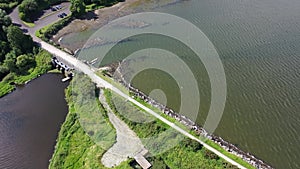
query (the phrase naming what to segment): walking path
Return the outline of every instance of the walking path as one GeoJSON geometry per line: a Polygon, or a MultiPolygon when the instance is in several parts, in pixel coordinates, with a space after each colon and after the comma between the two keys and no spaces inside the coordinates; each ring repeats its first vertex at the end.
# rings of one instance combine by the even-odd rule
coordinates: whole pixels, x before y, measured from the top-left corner
{"type": "Polygon", "coordinates": [[[116,142],[103,156],[101,160],[102,164],[107,167],[113,167],[118,165],[122,162],[127,160],[128,158],[132,158],[136,156],[137,154],[143,150],[144,150],[144,146],[143,146],[141,141],[133,131],[121,120],[113,113],[110,107],[107,103],[104,95],[102,90],[101,89],[99,99],[102,104],[107,111],[108,116],[110,121],[116,130],[117,138],[116,137],[116,142]]]}

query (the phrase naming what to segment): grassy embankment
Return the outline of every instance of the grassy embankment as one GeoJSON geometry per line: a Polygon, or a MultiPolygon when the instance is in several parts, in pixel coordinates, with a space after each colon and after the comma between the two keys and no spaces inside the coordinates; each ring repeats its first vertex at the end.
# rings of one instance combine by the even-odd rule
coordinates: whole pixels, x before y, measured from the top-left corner
{"type": "MultiPolygon", "coordinates": [[[[100,161],[102,156],[105,152],[105,150],[113,144],[115,139],[115,131],[111,129],[111,125],[108,120],[106,112],[98,100],[98,96],[93,94],[93,91],[97,91],[94,84],[87,78],[81,75],[73,80],[71,85],[66,90],[66,99],[69,105],[69,113],[60,130],[53,156],[50,162],[49,168],[105,168],[100,161]],[[91,128],[87,127],[83,128],[82,126],[85,122],[92,123],[96,121],[98,124],[91,128]],[[96,140],[99,144],[94,143],[96,137],[96,140]],[[102,146],[106,144],[106,149],[102,146]],[[80,121],[79,117],[84,119],[80,121]]],[[[154,168],[164,169],[168,167],[177,169],[192,168],[235,168],[205,149],[199,143],[186,138],[184,138],[179,144],[162,154],[157,156],[148,158],[154,168]]],[[[122,116],[116,109],[114,105],[115,101],[120,101],[121,104],[125,102],[119,98],[114,99],[114,104],[111,100],[112,94],[106,90],[105,93],[108,102],[111,107],[121,119],[127,123],[137,134],[140,138],[153,137],[170,128],[160,121],[154,120],[148,123],[135,123],[122,116]]],[[[130,104],[124,104],[124,110],[126,114],[132,115],[132,118],[137,117],[140,121],[142,116],[136,116],[137,113],[145,113],[129,103],[130,104]]],[[[115,168],[133,168],[137,166],[133,160],[129,160],[122,163],[115,168]]]]}
{"type": "Polygon", "coordinates": [[[166,168],[166,166],[176,169],[193,168],[236,168],[222,159],[221,160],[218,156],[204,148],[201,144],[195,141],[188,138],[184,137],[180,134],[175,134],[176,130],[170,132],[171,128],[159,120],[155,119],[151,121],[145,122],[141,118],[145,117],[145,112],[138,108],[136,106],[117,95],[112,93],[108,90],[105,90],[105,94],[108,103],[114,112],[141,138],[146,138],[157,137],[154,140],[142,139],[142,141],[146,148],[150,148],[150,152],[158,152],[168,145],[172,145],[172,141],[176,141],[173,147],[166,148],[164,153],[148,159],[152,162],[154,168],[166,168]],[[156,147],[159,147],[159,150],[155,150],[156,147]],[[118,112],[122,109],[122,113],[118,112]],[[170,130],[167,132],[163,131],[170,130]],[[139,120],[139,122],[135,121],[139,120]],[[165,134],[165,136],[161,135],[165,134]],[[160,135],[160,137],[156,136],[160,135]]]}
{"type": "MultiPolygon", "coordinates": [[[[69,107],[69,112],[64,123],[61,127],[55,148],[55,151],[50,162],[49,169],[80,168],[106,168],[101,164],[100,160],[106,149],[110,147],[115,142],[115,132],[108,120],[105,110],[100,103],[97,97],[93,95],[87,96],[86,92],[90,94],[89,90],[95,91],[95,86],[89,79],[82,76],[79,76],[80,80],[73,80],[71,84],[66,90],[66,97],[69,107]],[[94,126],[87,127],[83,128],[82,126],[85,122],[92,123],[96,122],[94,126]],[[78,81],[81,83],[73,84],[72,83],[78,81]],[[79,117],[84,119],[80,121],[79,117]],[[88,131],[89,135],[85,132],[88,131]]],[[[123,169],[130,168],[129,161],[122,162],[117,168],[121,168],[123,169]]]]}
{"type": "Polygon", "coordinates": [[[52,55],[49,53],[43,50],[41,50],[35,57],[36,66],[28,70],[28,74],[24,75],[19,75],[15,73],[10,73],[4,77],[0,83],[0,97],[1,97],[10,92],[15,89],[13,84],[19,84],[17,85],[23,84],[28,81],[33,79],[39,76],[40,75],[45,73],[51,69],[51,63],[50,65],[52,55]]]}
{"type": "Polygon", "coordinates": [[[35,35],[45,41],[49,41],[50,38],[54,35],[61,29],[71,22],[72,21],[72,17],[70,15],[54,23],[52,23],[40,29],[35,32],[35,35]]]}
{"type": "MultiPolygon", "coordinates": [[[[221,147],[217,144],[210,140],[207,139],[203,140],[209,145],[214,148],[218,150],[218,151],[232,159],[245,167],[251,169],[255,169],[255,167],[254,167],[245,161],[241,158],[235,155],[230,153],[221,147]]],[[[135,101],[136,100],[142,104],[155,112],[159,114],[168,120],[174,123],[183,129],[188,130],[186,126],[180,123],[176,120],[173,118],[166,115],[157,108],[154,107],[147,103],[143,100],[139,98],[135,97],[135,101]]],[[[128,92],[126,88],[120,84],[116,82],[111,78],[107,76],[104,76],[101,72],[97,72],[97,75],[111,83],[115,86],[122,91],[126,93],[126,90],[128,94],[128,92]]],[[[189,133],[199,138],[200,138],[194,131],[190,130],[189,129],[189,133]]],[[[106,94],[107,97],[111,97],[111,94],[107,94],[109,93],[107,91],[106,94]]],[[[138,136],[140,136],[139,134],[140,132],[133,129],[136,133],[137,131],[138,136]]],[[[146,132],[146,133],[150,131],[146,130],[144,131],[142,131],[142,133],[146,132]]],[[[111,102],[112,110],[114,106],[111,102]]],[[[128,124],[131,125],[130,122],[127,121],[128,124]]],[[[117,99],[116,100],[114,96],[114,101],[118,100],[117,99]]],[[[123,116],[123,118],[126,123],[126,118],[125,120],[123,116]]],[[[133,105],[136,107],[138,106],[133,105]]],[[[166,126],[165,123],[164,126],[166,126]]],[[[138,129],[140,128],[138,127],[137,127],[138,129]]]]}

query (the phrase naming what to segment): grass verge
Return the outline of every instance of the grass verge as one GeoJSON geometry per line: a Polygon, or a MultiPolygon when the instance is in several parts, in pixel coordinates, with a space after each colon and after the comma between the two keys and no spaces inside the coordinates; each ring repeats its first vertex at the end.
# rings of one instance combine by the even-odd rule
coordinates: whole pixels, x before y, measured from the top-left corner
{"type": "Polygon", "coordinates": [[[35,24],[30,22],[22,21],[24,25],[25,24],[27,27],[31,28],[35,26],[35,24]]]}

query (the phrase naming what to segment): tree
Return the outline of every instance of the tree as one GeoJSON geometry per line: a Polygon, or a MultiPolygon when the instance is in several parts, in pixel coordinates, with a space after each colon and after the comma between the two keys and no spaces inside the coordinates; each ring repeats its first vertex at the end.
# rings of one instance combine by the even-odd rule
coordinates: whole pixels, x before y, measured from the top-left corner
{"type": "Polygon", "coordinates": [[[28,35],[23,34],[22,30],[19,27],[11,25],[11,26],[8,27],[7,32],[7,37],[8,41],[10,44],[11,48],[18,50],[19,50],[23,53],[31,53],[34,45],[32,38],[28,35]]]}
{"type": "Polygon", "coordinates": [[[35,66],[34,63],[35,65],[35,61],[33,57],[25,54],[18,56],[16,60],[16,65],[19,70],[19,72],[23,73],[29,69],[30,68],[35,66]]]}
{"type": "Polygon", "coordinates": [[[16,56],[15,51],[12,50],[12,51],[6,54],[3,66],[5,66],[8,70],[12,72],[16,72],[17,70],[17,68],[15,64],[16,60],[16,56]]]}
{"type": "Polygon", "coordinates": [[[7,26],[11,25],[12,22],[10,18],[4,10],[0,9],[0,25],[3,26],[7,26]]]}
{"type": "Polygon", "coordinates": [[[34,0],[25,0],[20,4],[18,9],[20,13],[19,15],[23,17],[20,18],[23,20],[30,21],[30,17],[32,17],[32,14],[36,13],[38,10],[38,3],[34,0]]]}
{"type": "Polygon", "coordinates": [[[10,18],[4,10],[0,9],[0,40],[4,40],[4,41],[8,40],[6,38],[5,28],[10,25],[11,25],[12,22],[10,18]]]}
{"type": "Polygon", "coordinates": [[[73,13],[71,14],[77,17],[83,14],[84,12],[85,14],[85,6],[84,1],[80,0],[71,0],[71,2],[70,11],[73,13]]]}
{"type": "Polygon", "coordinates": [[[0,65],[0,82],[9,72],[9,71],[7,67],[3,65],[0,65]]]}
{"type": "Polygon", "coordinates": [[[5,55],[8,53],[10,49],[8,43],[4,41],[0,41],[0,63],[5,59],[5,55]]]}

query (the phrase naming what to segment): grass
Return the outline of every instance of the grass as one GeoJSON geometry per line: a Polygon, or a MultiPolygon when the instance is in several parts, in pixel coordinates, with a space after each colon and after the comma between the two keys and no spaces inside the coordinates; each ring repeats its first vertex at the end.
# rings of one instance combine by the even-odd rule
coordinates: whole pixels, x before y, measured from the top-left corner
{"type": "MultiPolygon", "coordinates": [[[[107,119],[106,111],[97,98],[99,96],[92,94],[90,95],[86,93],[94,93],[95,86],[89,79],[82,75],[76,76],[66,91],[66,99],[69,105],[69,112],[64,123],[61,128],[54,153],[50,163],[49,168],[105,168],[100,162],[105,150],[114,143],[115,131],[111,129],[111,125],[107,119]],[[83,121],[78,118],[91,118],[89,122],[94,120],[100,123],[100,128],[106,132],[97,132],[98,124],[96,128],[84,128],[81,126],[83,121]],[[103,133],[107,134],[109,139],[95,141],[99,144],[96,144],[93,136],[98,135],[103,139],[103,133]],[[101,118],[97,118],[95,113],[97,108],[100,110],[101,118]],[[87,135],[92,131],[93,135],[87,135]],[[106,144],[106,148],[102,147],[106,144]]],[[[179,141],[176,137],[176,145],[170,147],[160,154],[155,155],[155,157],[148,158],[154,168],[160,169],[169,167],[173,169],[202,168],[213,168],[217,169],[226,168],[236,168],[203,147],[197,142],[182,136],[179,141]]],[[[170,127],[156,118],[148,119],[147,114],[138,107],[130,102],[126,102],[123,98],[106,89],[104,91],[108,103],[117,116],[121,119],[141,138],[149,138],[161,135],[170,127]],[[116,109],[116,105],[122,106],[116,109]]],[[[243,161],[234,155],[229,153],[213,142],[208,140],[207,143],[221,152],[248,168],[255,168],[243,161]]],[[[143,144],[148,148],[150,146],[159,147],[158,143],[169,143],[174,137],[172,134],[171,137],[163,137],[153,144],[153,140],[148,142],[142,139],[143,144]]],[[[132,168],[134,160],[128,160],[114,168],[132,168]]],[[[141,100],[139,102],[153,109],[153,107],[141,100]]],[[[155,107],[155,111],[159,111],[155,107]]],[[[155,153],[155,150],[150,152],[155,153]]]]}
{"type": "Polygon", "coordinates": [[[36,31],[35,34],[38,37],[44,40],[45,41],[49,41],[50,37],[57,33],[58,31],[71,22],[73,18],[71,17],[73,16],[69,15],[65,17],[64,18],[57,21],[53,23],[49,24],[42,28],[36,31]]]}
{"type": "MultiPolygon", "coordinates": [[[[241,158],[235,155],[230,153],[221,147],[217,144],[210,140],[207,140],[200,137],[194,132],[193,131],[188,129],[187,126],[184,125],[179,122],[173,118],[165,114],[160,110],[158,108],[154,107],[148,103],[141,99],[137,97],[134,97],[134,99],[148,108],[159,114],[166,119],[174,123],[181,128],[186,130],[187,131],[191,134],[199,138],[199,139],[206,140],[205,142],[209,145],[235,161],[247,168],[253,169],[256,167],[254,167],[245,161],[241,158]]],[[[113,110],[118,114],[121,119],[125,121],[128,125],[132,127],[132,128],[137,134],[140,137],[144,135],[152,135],[148,133],[156,133],[155,128],[158,128],[154,126],[154,130],[151,131],[151,128],[145,128],[148,129],[144,131],[140,131],[141,127],[139,125],[138,129],[133,129],[136,127],[133,125],[121,116],[120,115],[114,107],[114,103],[110,102],[115,94],[113,101],[116,102],[117,95],[110,91],[106,91],[105,93],[108,101],[113,110]]],[[[115,86],[119,89],[124,92],[124,91],[128,92],[128,90],[122,85],[121,84],[114,81],[113,79],[103,75],[101,72],[98,72],[97,75],[111,83],[115,86]],[[115,85],[115,83],[119,84],[115,85]]],[[[141,108],[137,108],[137,106],[132,103],[131,102],[132,106],[133,106],[140,110],[141,110],[141,108]]],[[[124,100],[123,101],[124,106],[128,103],[124,100]]],[[[160,122],[160,121],[156,119],[156,121],[160,122]]],[[[164,124],[164,127],[166,127],[166,124],[164,124]]],[[[125,107],[125,111],[126,113],[126,109],[125,107]]]]}
{"type": "Polygon", "coordinates": [[[239,157],[235,156],[237,155],[232,154],[225,150],[217,144],[214,142],[210,140],[206,140],[205,142],[212,147],[216,149],[223,154],[232,159],[238,163],[249,169],[255,169],[255,167],[251,165],[239,157]]]}
{"type": "Polygon", "coordinates": [[[50,70],[46,73],[62,73],[60,70],[56,69],[51,69],[53,70],[50,70]]]}
{"type": "Polygon", "coordinates": [[[104,7],[106,6],[98,5],[95,3],[93,3],[85,6],[86,9],[85,10],[86,12],[90,12],[104,7]]]}
{"type": "MultiPolygon", "coordinates": [[[[68,103],[69,107],[69,112],[67,116],[65,121],[61,127],[55,148],[54,153],[50,162],[49,169],[80,168],[97,168],[102,169],[107,168],[101,164],[101,159],[107,148],[113,144],[115,140],[115,131],[111,131],[111,124],[107,121],[106,112],[98,100],[95,96],[88,98],[85,97],[85,90],[81,90],[84,85],[88,89],[95,89],[95,85],[88,79],[80,75],[73,78],[81,78],[70,82],[72,83],[78,81],[82,83],[75,84],[71,84],[66,90],[66,99],[68,103]],[[88,120],[103,121],[99,124],[98,122],[97,128],[93,128],[96,130],[100,128],[102,131],[106,130],[109,137],[108,142],[100,142],[103,135],[99,135],[100,139],[97,145],[95,142],[95,136],[104,132],[94,131],[93,132],[93,136],[87,134],[86,130],[88,129],[82,126],[83,122],[80,118],[85,114],[90,114],[92,119],[88,120]],[[89,99],[89,101],[84,103],[88,104],[85,108],[80,102],[85,100],[89,99]],[[100,114],[102,118],[97,118],[93,112],[100,114]],[[107,144],[109,146],[103,149],[103,144],[107,144]],[[83,107],[82,109],[79,107],[83,107]]],[[[129,164],[131,160],[129,160],[122,163],[114,168],[120,169],[124,169],[131,168],[129,164]]],[[[85,119],[89,117],[83,118],[85,119]]],[[[90,127],[89,132],[90,134],[90,127]]]]}
{"type": "Polygon", "coordinates": [[[35,36],[41,38],[42,38],[43,35],[49,27],[50,27],[56,22],[49,24],[40,29],[35,32],[35,36]]]}
{"type": "MultiPolygon", "coordinates": [[[[239,157],[235,155],[230,153],[224,149],[214,142],[208,139],[203,138],[199,138],[195,133],[190,130],[189,133],[197,137],[202,140],[206,140],[205,143],[206,143],[220,152],[240,164],[247,168],[251,169],[255,169],[255,167],[251,165],[239,157]]],[[[187,127],[179,122],[173,118],[163,113],[158,113],[162,116],[168,120],[174,123],[181,128],[186,130],[187,131],[188,131],[187,127]]],[[[149,108],[155,112],[160,112],[160,110],[154,107],[147,103],[143,100],[139,98],[135,98],[135,100],[136,100],[145,106],[149,108]]]]}
{"type": "Polygon", "coordinates": [[[51,68],[51,63],[50,65],[52,55],[46,51],[45,50],[41,50],[35,57],[36,66],[35,67],[30,69],[26,75],[18,75],[15,73],[10,73],[4,77],[0,83],[0,97],[1,97],[10,92],[13,90],[14,90],[14,86],[10,84],[12,84],[12,83],[20,85],[25,83],[37,77],[42,74],[47,73],[51,68]]]}
{"type": "Polygon", "coordinates": [[[22,21],[23,23],[24,24],[28,27],[32,28],[33,26],[34,28],[35,24],[30,22],[22,21]]]}
{"type": "Polygon", "coordinates": [[[207,150],[199,143],[195,141],[185,137],[175,131],[169,131],[173,129],[164,123],[157,119],[152,119],[152,121],[145,122],[143,112],[130,102],[126,102],[124,99],[117,95],[106,89],[104,93],[106,97],[108,103],[117,116],[123,120],[140,138],[148,138],[146,139],[142,139],[144,146],[153,154],[162,153],[155,156],[155,160],[152,161],[152,164],[154,164],[153,168],[167,168],[162,166],[167,166],[172,169],[199,168],[236,168],[218,157],[218,156],[207,150]],[[140,122],[138,122],[130,117],[126,116],[131,113],[135,114],[139,118],[140,122]],[[122,107],[115,108],[117,107],[115,106],[120,104],[122,107]],[[165,147],[170,144],[172,146],[165,147]],[[168,130],[168,132],[164,131],[168,130]]]}

